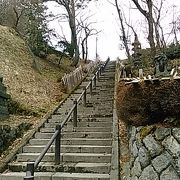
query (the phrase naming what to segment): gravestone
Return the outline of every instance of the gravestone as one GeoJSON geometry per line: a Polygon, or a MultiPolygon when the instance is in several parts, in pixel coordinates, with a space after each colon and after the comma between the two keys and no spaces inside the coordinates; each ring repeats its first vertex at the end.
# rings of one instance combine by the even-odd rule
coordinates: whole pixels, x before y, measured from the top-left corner
{"type": "Polygon", "coordinates": [[[7,101],[10,97],[6,92],[6,88],[3,83],[3,78],[4,77],[0,76],[0,118],[7,117],[9,114],[7,105],[7,101]]]}

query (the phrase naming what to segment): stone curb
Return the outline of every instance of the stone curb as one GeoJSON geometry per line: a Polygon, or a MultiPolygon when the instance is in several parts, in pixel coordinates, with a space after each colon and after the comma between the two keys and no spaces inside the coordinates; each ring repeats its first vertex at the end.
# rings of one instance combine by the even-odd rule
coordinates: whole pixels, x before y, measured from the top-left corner
{"type": "Polygon", "coordinates": [[[111,168],[111,174],[110,179],[113,180],[119,180],[120,178],[120,174],[119,157],[119,134],[118,123],[118,119],[116,109],[116,102],[117,94],[116,90],[117,82],[117,74],[115,71],[115,80],[114,93],[114,97],[113,114],[113,132],[112,147],[112,151],[111,168]]]}

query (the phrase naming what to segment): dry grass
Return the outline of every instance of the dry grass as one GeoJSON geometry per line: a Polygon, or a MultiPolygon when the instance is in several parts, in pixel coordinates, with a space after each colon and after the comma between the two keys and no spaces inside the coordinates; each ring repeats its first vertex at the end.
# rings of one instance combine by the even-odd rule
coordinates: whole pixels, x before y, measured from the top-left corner
{"type": "Polygon", "coordinates": [[[63,94],[62,89],[60,83],[57,82],[66,71],[70,71],[69,64],[68,60],[63,60],[60,68],[54,65],[49,60],[45,60],[38,58],[35,59],[38,67],[40,69],[40,73],[36,70],[32,68],[33,63],[33,59],[32,55],[28,50],[25,43],[18,35],[15,31],[7,27],[0,26],[0,72],[4,78],[4,83],[7,88],[7,92],[11,95],[12,99],[18,102],[27,108],[32,110],[45,112],[56,103],[62,99],[63,94]]]}
{"type": "MultiPolygon", "coordinates": [[[[73,69],[70,65],[69,59],[63,59],[60,66],[57,66],[54,62],[57,57],[42,59],[33,56],[29,51],[23,39],[12,29],[4,26],[0,26],[0,74],[4,77],[3,82],[7,88],[7,93],[10,94],[13,101],[14,102],[22,109],[26,110],[29,112],[35,112],[41,115],[37,117],[24,115],[12,115],[7,119],[0,120],[0,125],[9,125],[12,127],[16,127],[23,122],[31,123],[31,129],[35,127],[39,122],[42,116],[47,112],[53,109],[53,107],[61,101],[64,96],[63,88],[59,80],[66,73],[67,73],[73,69]],[[35,59],[39,71],[32,66],[35,59]]],[[[23,137],[21,137],[12,144],[7,151],[2,154],[1,158],[5,158],[9,153],[12,150],[19,144],[20,144],[23,137]]]]}

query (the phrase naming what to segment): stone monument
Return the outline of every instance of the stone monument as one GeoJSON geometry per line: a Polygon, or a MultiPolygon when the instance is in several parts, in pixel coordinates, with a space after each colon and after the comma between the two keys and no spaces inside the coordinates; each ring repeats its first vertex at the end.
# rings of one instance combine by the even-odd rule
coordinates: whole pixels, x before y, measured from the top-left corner
{"type": "Polygon", "coordinates": [[[132,47],[132,51],[134,51],[134,53],[132,55],[133,58],[132,58],[134,66],[140,68],[142,68],[142,64],[141,55],[142,55],[140,51],[141,51],[141,43],[139,42],[137,34],[135,34],[135,39],[133,44],[132,42],[133,49],[132,47]]]}
{"type": "Polygon", "coordinates": [[[170,74],[167,69],[168,64],[168,60],[166,55],[162,53],[160,55],[159,53],[156,57],[155,55],[154,61],[155,69],[154,68],[154,73],[155,77],[162,77],[169,76],[170,74]]]}

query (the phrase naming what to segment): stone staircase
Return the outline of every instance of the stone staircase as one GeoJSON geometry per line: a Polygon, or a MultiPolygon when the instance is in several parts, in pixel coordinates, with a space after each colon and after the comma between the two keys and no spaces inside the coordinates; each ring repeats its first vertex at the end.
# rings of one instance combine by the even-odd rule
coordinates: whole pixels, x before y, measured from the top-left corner
{"type": "MultiPolygon", "coordinates": [[[[87,94],[87,103],[85,107],[81,101],[78,105],[78,120],[77,127],[73,127],[72,119],[67,123],[63,129],[61,143],[61,162],[59,165],[55,165],[54,160],[54,146],[53,144],[42,160],[35,172],[35,179],[52,180],[60,179],[63,180],[77,180],[81,179],[102,180],[119,180],[118,173],[114,173],[114,168],[116,172],[118,168],[111,164],[118,164],[111,161],[118,161],[118,157],[114,157],[117,153],[113,152],[117,150],[113,146],[113,127],[114,121],[113,114],[114,96],[115,62],[109,62],[107,65],[98,82],[96,88],[93,89],[93,95],[87,94]]],[[[0,180],[22,180],[25,175],[27,162],[35,160],[44,148],[54,133],[56,125],[62,122],[73,105],[74,99],[78,98],[83,89],[89,82],[85,81],[79,87],[46,122],[43,127],[40,128],[39,132],[36,132],[33,138],[29,140],[28,144],[24,146],[21,150],[8,165],[9,169],[0,175],[0,180]]]]}

